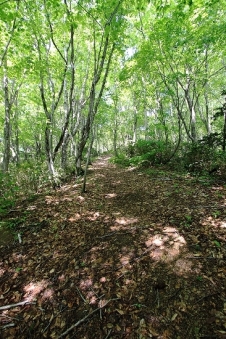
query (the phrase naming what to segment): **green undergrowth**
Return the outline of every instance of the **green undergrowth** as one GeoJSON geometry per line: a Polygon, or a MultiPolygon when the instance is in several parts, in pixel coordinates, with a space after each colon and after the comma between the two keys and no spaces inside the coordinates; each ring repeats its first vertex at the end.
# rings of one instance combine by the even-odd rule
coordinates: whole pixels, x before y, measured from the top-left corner
{"type": "Polygon", "coordinates": [[[160,171],[169,171],[177,173],[179,175],[188,175],[192,177],[197,181],[204,185],[211,185],[216,179],[221,180],[226,182],[226,153],[219,148],[215,147],[216,148],[211,147],[204,142],[188,143],[183,143],[178,148],[174,145],[170,145],[161,141],[139,140],[135,143],[128,146],[116,156],[112,157],[110,161],[121,166],[135,166],[151,174],[156,171],[155,175],[160,173],[160,171]]]}

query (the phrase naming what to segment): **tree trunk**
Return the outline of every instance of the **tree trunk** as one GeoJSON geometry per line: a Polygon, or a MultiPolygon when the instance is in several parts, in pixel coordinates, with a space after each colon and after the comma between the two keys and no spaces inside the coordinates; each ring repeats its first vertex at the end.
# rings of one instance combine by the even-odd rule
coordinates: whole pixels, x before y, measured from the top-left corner
{"type": "Polygon", "coordinates": [[[9,168],[10,156],[11,136],[11,114],[10,110],[11,110],[10,104],[9,93],[8,80],[6,68],[4,70],[3,88],[4,92],[5,113],[4,132],[4,141],[3,160],[3,170],[4,172],[8,172],[9,168]]]}
{"type": "Polygon", "coordinates": [[[223,138],[222,149],[225,153],[226,147],[226,104],[225,102],[223,106],[224,119],[223,134],[223,138]]]}
{"type": "Polygon", "coordinates": [[[185,97],[187,105],[189,110],[190,116],[190,121],[191,137],[193,142],[195,142],[197,138],[196,127],[196,113],[193,100],[192,100],[190,96],[189,91],[187,88],[185,91],[185,97]]]}
{"type": "Polygon", "coordinates": [[[52,152],[51,137],[52,137],[49,126],[48,125],[50,124],[47,124],[45,131],[45,144],[46,156],[48,168],[51,178],[54,187],[57,183],[56,180],[56,173],[55,171],[53,157],[52,152]]]}

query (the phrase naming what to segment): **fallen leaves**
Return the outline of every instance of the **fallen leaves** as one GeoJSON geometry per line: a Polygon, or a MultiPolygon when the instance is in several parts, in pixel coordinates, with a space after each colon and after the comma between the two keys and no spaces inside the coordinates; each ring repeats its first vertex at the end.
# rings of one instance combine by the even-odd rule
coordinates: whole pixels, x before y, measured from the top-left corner
{"type": "MultiPolygon", "coordinates": [[[[222,202],[218,195],[218,189],[194,184],[190,178],[180,178],[167,173],[165,181],[162,174],[154,180],[143,173],[116,168],[102,161],[93,166],[93,172],[89,177],[89,192],[81,196],[79,184],[67,185],[59,190],[39,199],[26,207],[29,214],[26,221],[19,229],[23,241],[0,248],[3,260],[0,264],[0,300],[2,307],[16,304],[16,306],[3,309],[0,318],[1,337],[5,339],[22,339],[42,337],[47,338],[63,338],[70,334],[80,338],[113,338],[140,339],[153,338],[170,339],[179,337],[192,339],[199,336],[212,335],[224,335],[226,331],[226,286],[225,281],[226,231],[224,227],[226,214],[223,208],[217,213],[222,202]],[[24,298],[29,298],[30,304],[23,303],[24,298]]],[[[225,195],[225,187],[220,187],[221,193],[225,195]]]]}

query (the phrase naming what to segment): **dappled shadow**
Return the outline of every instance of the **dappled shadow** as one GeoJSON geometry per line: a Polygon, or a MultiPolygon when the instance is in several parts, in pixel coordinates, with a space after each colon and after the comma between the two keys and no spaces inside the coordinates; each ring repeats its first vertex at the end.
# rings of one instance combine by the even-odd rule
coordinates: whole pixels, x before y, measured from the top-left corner
{"type": "MultiPolygon", "coordinates": [[[[27,219],[19,226],[22,237],[22,244],[16,243],[0,248],[3,259],[0,263],[1,306],[26,301],[35,303],[4,310],[4,317],[0,318],[3,338],[57,338],[75,323],[81,323],[69,332],[71,337],[82,338],[151,338],[167,339],[178,338],[219,337],[224,334],[226,317],[224,309],[225,291],[225,217],[225,188],[217,189],[194,184],[191,180],[166,177],[171,180],[153,180],[145,174],[139,175],[137,170],[119,169],[107,163],[106,159],[100,159],[92,166],[92,174],[88,179],[88,193],[81,195],[81,183],[67,185],[27,206],[27,219]],[[95,310],[98,310],[84,321],[80,321],[95,310]]],[[[18,214],[22,210],[18,206],[18,214]]]]}

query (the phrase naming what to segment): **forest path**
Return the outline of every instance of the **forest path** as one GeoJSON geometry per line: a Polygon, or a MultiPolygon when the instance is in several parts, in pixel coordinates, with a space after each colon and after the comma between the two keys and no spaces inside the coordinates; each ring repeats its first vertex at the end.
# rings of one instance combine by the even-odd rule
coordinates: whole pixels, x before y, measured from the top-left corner
{"type": "Polygon", "coordinates": [[[172,339],[179,338],[225,338],[226,332],[225,290],[226,226],[226,187],[165,171],[150,168],[148,174],[141,170],[133,168],[123,168],[110,164],[108,156],[99,158],[89,169],[87,180],[87,193],[81,194],[82,182],[71,182],[64,185],[58,190],[47,195],[41,195],[33,202],[24,202],[7,218],[10,223],[17,221],[16,231],[22,235],[22,245],[16,241],[10,245],[1,247],[0,277],[1,305],[9,305],[24,301],[35,303],[3,310],[0,319],[1,337],[9,339],[14,338],[84,338],[88,339],[123,338],[135,339],[156,338],[172,339]]]}

